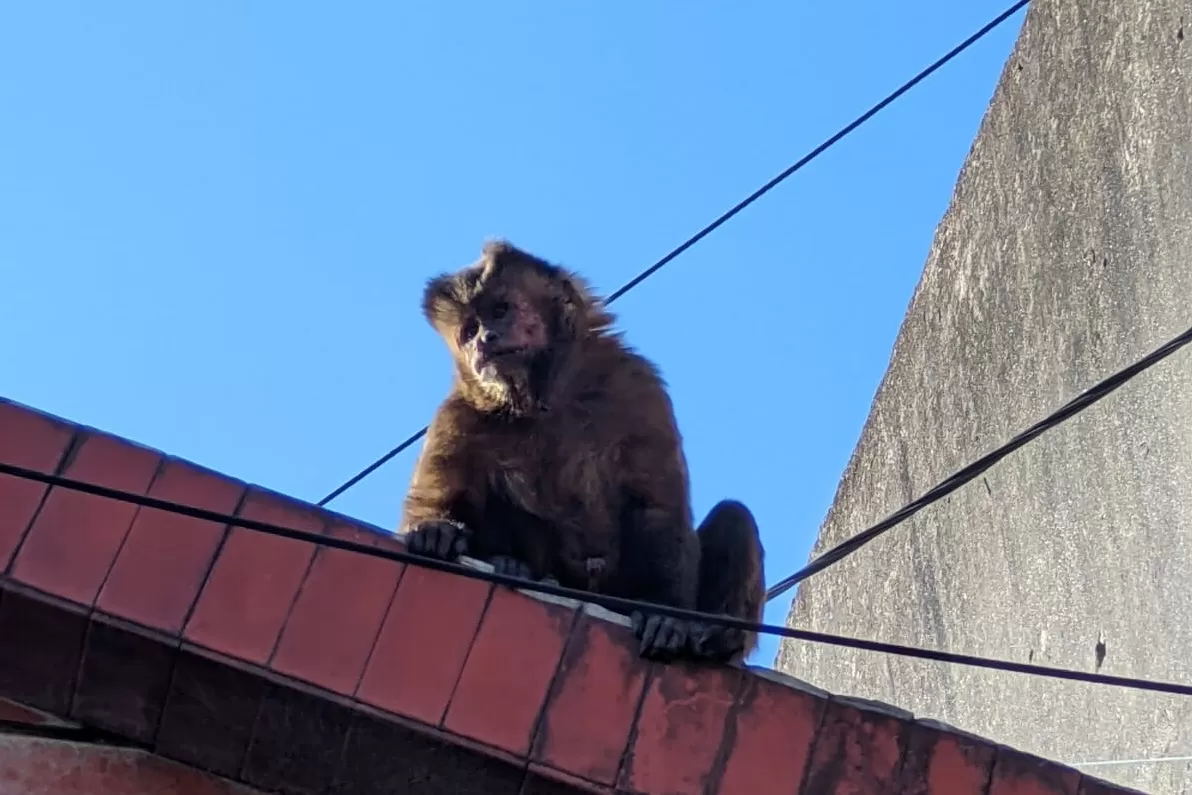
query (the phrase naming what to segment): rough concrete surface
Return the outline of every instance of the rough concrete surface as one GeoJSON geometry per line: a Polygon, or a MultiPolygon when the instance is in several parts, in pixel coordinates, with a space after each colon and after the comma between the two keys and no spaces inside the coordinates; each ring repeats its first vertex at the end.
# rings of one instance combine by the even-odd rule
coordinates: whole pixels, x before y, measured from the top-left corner
{"type": "MultiPolygon", "coordinates": [[[[868,526],[1098,381],[1192,325],[1192,0],[1093,2],[1034,0],[941,224],[865,427],[823,526],[813,556],[868,526]]],[[[1053,666],[1098,670],[1098,643],[1105,644],[1101,672],[1192,684],[1192,350],[1182,350],[1076,418],[1041,437],[972,483],[803,585],[787,620],[791,626],[1053,666]]],[[[778,653],[778,669],[838,693],[879,699],[1063,763],[1192,755],[1192,699],[910,660],[786,640],[778,653]]],[[[1192,793],[1192,764],[1167,763],[1085,767],[1089,773],[1150,793],[1192,793]]]]}

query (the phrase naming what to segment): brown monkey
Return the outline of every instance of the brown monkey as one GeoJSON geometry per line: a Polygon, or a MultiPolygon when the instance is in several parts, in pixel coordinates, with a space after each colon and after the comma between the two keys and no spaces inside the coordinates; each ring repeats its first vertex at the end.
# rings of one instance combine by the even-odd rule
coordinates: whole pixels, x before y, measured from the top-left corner
{"type": "MultiPolygon", "coordinates": [[[[402,522],[411,552],[446,559],[465,554],[491,562],[502,573],[533,579],[553,578],[564,586],[759,621],[764,602],[763,551],[752,514],[740,502],[721,501],[693,533],[687,466],[669,395],[653,363],[631,350],[611,328],[613,319],[580,276],[502,242],[487,243],[477,264],[430,280],[423,295],[423,313],[444,340],[456,365],[453,387],[432,421],[405,500],[402,522]]],[[[660,658],[684,654],[719,660],[742,658],[757,644],[755,636],[743,632],[639,613],[632,618],[643,656],[660,658]]]]}

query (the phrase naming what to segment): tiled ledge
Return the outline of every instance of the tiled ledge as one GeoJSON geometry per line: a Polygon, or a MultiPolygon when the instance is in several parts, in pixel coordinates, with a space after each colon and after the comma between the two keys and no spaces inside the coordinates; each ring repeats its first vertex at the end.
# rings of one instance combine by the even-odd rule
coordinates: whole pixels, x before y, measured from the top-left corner
{"type": "MultiPolygon", "coordinates": [[[[650,664],[638,658],[627,619],[590,604],[514,590],[442,572],[184,517],[0,475],[0,695],[59,716],[105,729],[161,755],[265,790],[301,793],[393,792],[416,783],[425,792],[776,793],[1097,794],[1127,791],[883,705],[836,697],[776,673],[739,667],[650,664]]],[[[213,510],[380,546],[400,547],[402,541],[377,529],[128,442],[0,401],[0,461],[213,510]]]]}

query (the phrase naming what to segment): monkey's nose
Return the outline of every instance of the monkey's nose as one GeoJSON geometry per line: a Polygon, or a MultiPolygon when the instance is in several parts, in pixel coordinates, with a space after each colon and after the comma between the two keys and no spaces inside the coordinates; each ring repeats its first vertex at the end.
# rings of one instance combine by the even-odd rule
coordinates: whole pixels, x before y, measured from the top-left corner
{"type": "Polygon", "coordinates": [[[486,329],[482,330],[477,340],[477,352],[483,357],[491,354],[497,346],[498,336],[494,331],[486,329]]]}

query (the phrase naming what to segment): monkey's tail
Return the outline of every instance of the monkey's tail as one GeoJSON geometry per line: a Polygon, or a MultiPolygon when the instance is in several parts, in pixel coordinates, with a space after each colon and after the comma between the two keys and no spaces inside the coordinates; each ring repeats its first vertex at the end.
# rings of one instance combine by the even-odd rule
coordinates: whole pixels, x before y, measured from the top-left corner
{"type": "Polygon", "coordinates": [[[725,613],[744,620],[760,622],[765,602],[764,571],[764,551],[755,519],[745,504],[732,500],[724,500],[714,506],[697,530],[701,548],[698,605],[698,610],[714,613],[725,613]]]}

